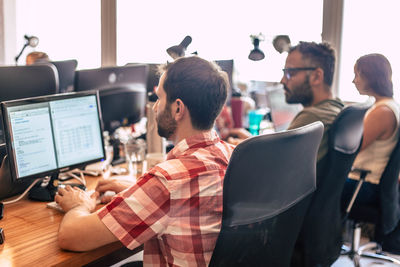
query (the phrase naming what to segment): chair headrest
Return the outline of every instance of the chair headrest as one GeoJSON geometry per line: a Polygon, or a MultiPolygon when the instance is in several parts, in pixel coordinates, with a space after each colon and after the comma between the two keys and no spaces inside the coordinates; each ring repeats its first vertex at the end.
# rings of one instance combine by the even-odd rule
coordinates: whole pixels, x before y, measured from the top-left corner
{"type": "Polygon", "coordinates": [[[356,152],[360,145],[362,137],[363,131],[363,122],[364,116],[366,112],[372,105],[371,101],[366,102],[347,106],[338,114],[329,131],[330,145],[337,151],[347,154],[351,154],[356,152]]]}

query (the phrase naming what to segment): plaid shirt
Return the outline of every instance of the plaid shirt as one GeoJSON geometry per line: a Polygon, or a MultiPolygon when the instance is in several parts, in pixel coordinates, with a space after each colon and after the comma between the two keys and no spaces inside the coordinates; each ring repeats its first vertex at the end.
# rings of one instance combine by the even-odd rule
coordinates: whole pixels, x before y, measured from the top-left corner
{"type": "Polygon", "coordinates": [[[169,153],[166,161],[157,165],[139,178],[136,184],[115,196],[111,202],[100,210],[98,216],[114,235],[128,248],[132,249],[144,243],[144,265],[165,266],[205,266],[209,263],[221,227],[222,213],[222,189],[224,176],[233,147],[220,140],[215,131],[209,131],[180,141],[169,153]]]}

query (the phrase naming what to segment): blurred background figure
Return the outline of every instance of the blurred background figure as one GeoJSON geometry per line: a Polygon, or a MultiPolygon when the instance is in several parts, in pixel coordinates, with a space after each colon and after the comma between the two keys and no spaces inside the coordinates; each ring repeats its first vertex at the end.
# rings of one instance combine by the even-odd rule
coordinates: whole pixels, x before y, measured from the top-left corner
{"type": "MultiPolygon", "coordinates": [[[[389,62],[386,57],[380,54],[369,54],[359,58],[354,67],[354,72],[355,76],[353,82],[360,94],[375,97],[375,103],[366,114],[364,121],[364,128],[363,139],[360,151],[354,161],[353,168],[358,169],[366,169],[372,171],[367,175],[355,202],[357,204],[367,204],[378,203],[379,193],[379,185],[381,176],[398,139],[398,128],[400,108],[393,98],[392,70],[389,62]]],[[[345,185],[342,197],[343,205],[347,205],[354,191],[359,179],[359,173],[353,170],[349,175],[345,185]]]]}
{"type": "Polygon", "coordinates": [[[50,61],[49,56],[44,52],[36,51],[32,51],[34,52],[30,52],[26,57],[26,65],[31,65],[37,63],[43,62],[47,62],[50,61]]]}

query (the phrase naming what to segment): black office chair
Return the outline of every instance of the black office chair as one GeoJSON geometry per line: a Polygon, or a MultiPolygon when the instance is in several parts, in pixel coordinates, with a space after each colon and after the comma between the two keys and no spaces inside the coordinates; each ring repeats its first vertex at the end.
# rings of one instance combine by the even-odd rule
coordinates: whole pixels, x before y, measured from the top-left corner
{"type": "Polygon", "coordinates": [[[360,180],[357,185],[353,195],[346,210],[345,219],[349,218],[352,222],[352,242],[350,248],[343,248],[347,251],[343,254],[348,254],[356,266],[359,266],[360,257],[366,257],[380,259],[395,263],[400,264],[400,261],[394,258],[386,256],[382,251],[382,246],[388,245],[389,239],[391,234],[395,234],[393,230],[397,230],[396,234],[398,235],[400,229],[397,228],[400,220],[399,191],[398,192],[399,185],[398,181],[400,170],[400,134],[399,139],[393,151],[382,175],[379,186],[379,199],[378,203],[367,205],[353,204],[366,177],[369,172],[368,170],[357,169],[360,174],[360,180]],[[375,242],[370,242],[360,247],[361,227],[362,223],[371,223],[375,225],[375,242]],[[375,253],[366,251],[374,248],[375,253]]]}
{"type": "Polygon", "coordinates": [[[342,224],[340,207],[342,190],[360,146],[363,129],[363,119],[366,111],[368,110],[372,103],[366,102],[345,107],[338,115],[328,131],[328,152],[326,156],[317,163],[317,187],[306,215],[296,245],[292,260],[292,266],[330,266],[340,255],[342,240],[341,234],[342,228],[342,224]]]}
{"type": "Polygon", "coordinates": [[[54,65],[56,68],[58,73],[59,81],[59,91],[60,93],[71,92],[74,90],[75,71],[76,68],[78,63],[76,59],[70,59],[72,60],[54,61],[49,62],[54,65]]]}
{"type": "Polygon", "coordinates": [[[222,227],[209,266],[289,266],[293,247],[312,194],[315,189],[316,161],[316,155],[323,132],[323,126],[321,122],[316,122],[297,129],[279,133],[254,137],[246,140],[236,147],[231,157],[224,180],[223,197],[223,210],[222,227]]]}

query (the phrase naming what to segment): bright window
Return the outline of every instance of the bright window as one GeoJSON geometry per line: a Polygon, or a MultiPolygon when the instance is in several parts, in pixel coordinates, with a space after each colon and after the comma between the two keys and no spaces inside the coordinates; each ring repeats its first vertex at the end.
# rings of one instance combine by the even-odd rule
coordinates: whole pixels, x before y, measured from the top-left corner
{"type": "Polygon", "coordinates": [[[400,25],[400,17],[398,13],[399,0],[383,0],[379,1],[371,0],[351,0],[345,1],[343,21],[342,48],[339,82],[339,96],[344,100],[357,101],[361,101],[366,98],[359,95],[352,81],[354,77],[354,65],[357,59],[365,54],[374,53],[379,53],[385,55],[391,63],[393,73],[392,77],[394,88],[394,97],[399,99],[400,95],[397,88],[400,86],[400,61],[398,44],[400,43],[400,36],[395,29],[400,25]]]}
{"type": "Polygon", "coordinates": [[[35,50],[46,52],[52,60],[78,59],[78,69],[100,67],[101,63],[101,23],[100,0],[34,0],[16,0],[16,24],[17,54],[25,43],[24,34],[33,35],[39,37],[39,45],[35,48],[27,47],[24,53],[20,58],[18,63],[21,65],[25,64],[25,58],[28,53],[35,50]]]}
{"type": "Polygon", "coordinates": [[[181,42],[186,35],[190,35],[193,40],[187,50],[187,54],[197,51],[200,56],[211,60],[224,59],[234,59],[237,72],[237,80],[244,81],[255,80],[280,81],[284,64],[286,53],[280,54],[273,49],[272,42],[274,36],[282,34],[289,35],[293,44],[297,44],[301,40],[320,42],[322,29],[322,1],[318,0],[300,1],[289,0],[273,1],[258,0],[240,1],[223,0],[181,1],[177,0],[159,1],[143,1],[117,0],[117,62],[119,66],[131,62],[140,62],[159,63],[171,60],[167,54],[166,49],[181,42]],[[250,37],[251,34],[258,34],[262,32],[265,36],[265,41],[260,43],[260,48],[265,54],[265,59],[258,62],[251,61],[247,58],[250,51],[253,47],[250,37]]]}

